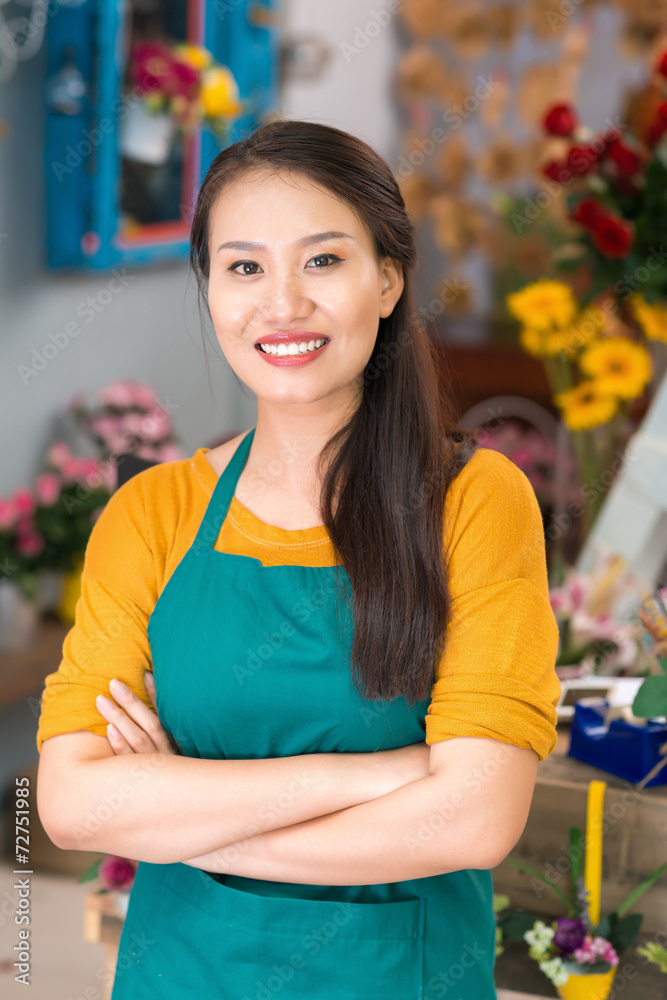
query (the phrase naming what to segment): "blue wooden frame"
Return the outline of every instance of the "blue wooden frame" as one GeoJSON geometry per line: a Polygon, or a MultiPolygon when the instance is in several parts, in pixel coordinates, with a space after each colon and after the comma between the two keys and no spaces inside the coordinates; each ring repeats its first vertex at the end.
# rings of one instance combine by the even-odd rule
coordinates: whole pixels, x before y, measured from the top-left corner
{"type": "MultiPolygon", "coordinates": [[[[56,111],[46,96],[45,163],[47,222],[47,262],[50,267],[98,271],[124,264],[145,265],[165,259],[187,257],[189,250],[188,224],[183,222],[180,233],[172,238],[140,233],[129,241],[118,232],[121,160],[118,145],[118,121],[126,112],[121,95],[123,0],[84,0],[76,6],[59,6],[47,27],[47,81],[53,81],[66,63],[76,67],[87,89],[77,114],[56,111]]],[[[275,26],[275,0],[189,0],[199,4],[194,34],[189,25],[188,40],[205,45],[217,61],[229,67],[238,83],[241,99],[249,102],[250,111],[233,123],[228,142],[232,143],[252,131],[277,104],[278,42],[275,26]]],[[[198,129],[193,142],[197,191],[221,145],[207,129],[198,129]]]]}

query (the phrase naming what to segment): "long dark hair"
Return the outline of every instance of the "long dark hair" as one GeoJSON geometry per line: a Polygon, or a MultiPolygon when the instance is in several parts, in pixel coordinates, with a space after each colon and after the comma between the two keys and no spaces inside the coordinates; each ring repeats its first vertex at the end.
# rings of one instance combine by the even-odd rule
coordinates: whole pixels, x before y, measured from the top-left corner
{"type": "Polygon", "coordinates": [[[200,189],[191,227],[190,263],[197,282],[200,304],[206,297],[209,274],[209,216],[215,200],[226,184],[248,170],[263,169],[303,174],[341,199],[363,220],[372,234],[377,258],[390,257],[401,263],[405,287],[390,316],[380,319],[375,346],[363,374],[363,393],[357,411],[329,440],[319,456],[321,518],[351,582],[354,606],[353,674],[357,688],[365,698],[390,700],[400,695],[412,704],[429,696],[437,657],[442,656],[451,607],[443,532],[444,499],[449,485],[478,447],[476,436],[455,423],[447,387],[441,383],[434,348],[413,303],[411,273],[417,260],[413,232],[397,182],[384,159],[362,140],[328,125],[280,119],[267,124],[223,150],[211,164],[200,189]]]}

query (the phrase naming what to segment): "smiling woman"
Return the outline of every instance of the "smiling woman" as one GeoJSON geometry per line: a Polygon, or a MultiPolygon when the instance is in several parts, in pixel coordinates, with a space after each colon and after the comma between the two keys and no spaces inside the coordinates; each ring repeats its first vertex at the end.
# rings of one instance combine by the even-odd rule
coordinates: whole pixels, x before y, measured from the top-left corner
{"type": "Polygon", "coordinates": [[[326,125],[278,120],[220,152],[201,186],[191,232],[191,258],[203,310],[234,373],[257,397],[257,425],[219,447],[139,473],[116,492],[96,523],[86,553],[81,597],[59,671],[48,678],[40,716],[38,806],[43,825],[60,846],[111,852],[140,861],[120,945],[135,961],[116,976],[112,1000],[181,1000],[200,997],[257,1000],[279,991],[283,1000],[426,1000],[454,980],[459,1000],[492,1000],[495,938],[490,869],[510,852],[526,822],[538,763],[555,748],[558,629],[549,602],[542,517],[531,484],[516,466],[454,423],[410,289],[416,259],[413,233],[398,186],[386,163],[361,140],[326,125]],[[133,955],[133,941],[145,933],[154,944],[133,955]]]}

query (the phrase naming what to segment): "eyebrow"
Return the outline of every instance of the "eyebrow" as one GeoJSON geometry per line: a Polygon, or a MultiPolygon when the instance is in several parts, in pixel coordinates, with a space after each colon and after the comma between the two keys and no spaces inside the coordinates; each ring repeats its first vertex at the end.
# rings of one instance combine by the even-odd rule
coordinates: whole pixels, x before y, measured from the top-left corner
{"type": "MultiPolygon", "coordinates": [[[[347,233],[338,231],[328,231],[300,238],[294,242],[296,246],[307,246],[335,238],[345,238],[354,239],[354,237],[347,233]]],[[[236,241],[230,241],[219,245],[218,250],[226,248],[242,251],[248,251],[256,249],[267,250],[266,246],[258,242],[236,241]]]]}

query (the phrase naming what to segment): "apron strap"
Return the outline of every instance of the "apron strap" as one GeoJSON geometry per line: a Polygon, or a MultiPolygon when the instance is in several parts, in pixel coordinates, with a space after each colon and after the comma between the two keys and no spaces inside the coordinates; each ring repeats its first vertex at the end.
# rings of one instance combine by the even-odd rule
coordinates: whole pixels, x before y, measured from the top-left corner
{"type": "Polygon", "coordinates": [[[226,516],[239,478],[246,461],[254,435],[255,427],[241,440],[230,461],[217,482],[208,504],[204,517],[201,522],[193,544],[195,550],[213,548],[226,516]]]}

